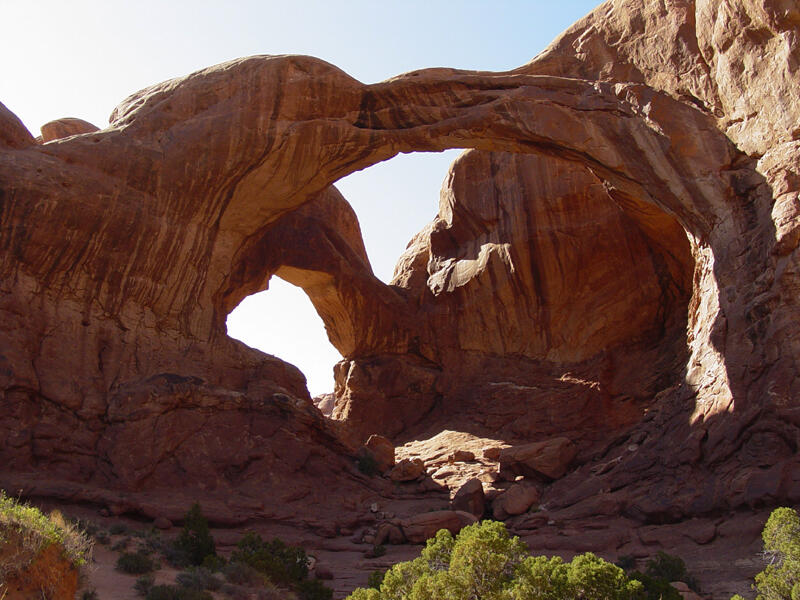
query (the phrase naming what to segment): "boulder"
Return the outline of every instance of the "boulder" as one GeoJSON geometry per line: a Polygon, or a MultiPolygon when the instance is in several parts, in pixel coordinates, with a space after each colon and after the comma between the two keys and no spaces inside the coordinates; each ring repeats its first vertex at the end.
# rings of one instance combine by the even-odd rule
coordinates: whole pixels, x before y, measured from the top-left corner
{"type": "Polygon", "coordinates": [[[395,465],[395,448],[391,441],[384,437],[373,433],[368,439],[366,443],[359,449],[359,455],[366,454],[372,457],[375,461],[380,472],[384,473],[390,469],[395,465]]]}
{"type": "Polygon", "coordinates": [[[577,454],[577,448],[568,438],[560,437],[539,442],[502,449],[499,456],[500,468],[500,474],[510,480],[516,475],[530,476],[541,476],[553,480],[561,478],[567,471],[568,466],[577,454]]]}
{"type": "Polygon", "coordinates": [[[391,544],[402,544],[405,540],[402,529],[397,524],[386,522],[378,526],[374,540],[374,545],[391,544]]]}
{"type": "Polygon", "coordinates": [[[422,543],[433,536],[441,529],[446,529],[455,535],[464,527],[478,521],[475,516],[465,512],[450,510],[444,510],[419,514],[401,521],[400,526],[405,537],[410,543],[422,543]]]}
{"type": "Polygon", "coordinates": [[[448,463],[463,462],[469,462],[475,460],[475,455],[473,452],[464,450],[458,450],[448,456],[448,463]]]}
{"type": "Polygon", "coordinates": [[[451,502],[451,507],[453,510],[467,512],[479,518],[484,514],[485,506],[485,497],[481,480],[474,478],[467,481],[455,494],[451,502]]]}
{"type": "Polygon", "coordinates": [[[530,508],[532,504],[539,500],[541,495],[538,489],[532,486],[523,484],[515,484],[494,498],[492,503],[494,519],[503,520],[509,516],[518,515],[525,512],[530,508]]]}
{"type": "Polygon", "coordinates": [[[74,135],[84,134],[99,131],[98,127],[86,121],[76,118],[61,118],[42,125],[41,130],[42,143],[44,143],[74,135]]]}
{"type": "Polygon", "coordinates": [[[403,459],[390,471],[389,476],[393,481],[402,482],[415,480],[425,473],[425,466],[423,461],[417,457],[413,459],[403,459]]]}
{"type": "Polygon", "coordinates": [[[483,458],[489,460],[495,461],[499,459],[500,453],[502,448],[498,446],[491,446],[483,448],[482,453],[483,458]]]}

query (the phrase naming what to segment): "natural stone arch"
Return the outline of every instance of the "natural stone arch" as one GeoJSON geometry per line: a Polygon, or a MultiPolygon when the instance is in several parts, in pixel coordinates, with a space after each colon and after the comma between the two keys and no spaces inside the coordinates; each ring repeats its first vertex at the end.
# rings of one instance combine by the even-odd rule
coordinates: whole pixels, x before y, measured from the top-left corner
{"type": "MultiPolygon", "coordinates": [[[[40,145],[3,109],[2,190],[2,310],[14,322],[25,321],[28,328],[0,331],[1,346],[10,349],[2,372],[4,389],[38,394],[80,423],[94,419],[79,469],[89,473],[105,413],[127,418],[136,402],[183,402],[184,386],[220,400],[227,388],[259,401],[287,392],[302,401],[302,382],[288,367],[241,349],[224,336],[225,299],[238,294],[232,275],[262,232],[346,174],[405,151],[468,147],[480,150],[541,153],[585,164],[606,186],[617,203],[648,202],[674,217],[691,236],[698,272],[693,313],[704,317],[691,321],[689,378],[704,412],[730,408],[733,386],[738,410],[771,402],[790,402],[795,354],[772,362],[757,376],[748,370],[748,361],[758,361],[793,337],[798,327],[787,325],[766,340],[763,315],[773,307],[769,282],[758,278],[775,271],[770,191],[747,157],[737,152],[707,115],[642,85],[601,83],[536,75],[475,73],[439,69],[409,74],[366,87],[325,62],[304,57],[259,57],[237,61],[143,90],[121,106],[108,129],[40,145]],[[64,356],[63,349],[75,346],[83,350],[64,356]],[[63,233],[54,245],[51,231],[63,233]]],[[[317,435],[299,410],[291,413],[306,433],[329,449],[336,446],[329,434],[317,435]]],[[[785,300],[775,321],[785,324],[795,301],[785,300]]],[[[140,464],[117,472],[142,472],[140,464]]],[[[124,447],[104,455],[123,456],[124,447]]]]}

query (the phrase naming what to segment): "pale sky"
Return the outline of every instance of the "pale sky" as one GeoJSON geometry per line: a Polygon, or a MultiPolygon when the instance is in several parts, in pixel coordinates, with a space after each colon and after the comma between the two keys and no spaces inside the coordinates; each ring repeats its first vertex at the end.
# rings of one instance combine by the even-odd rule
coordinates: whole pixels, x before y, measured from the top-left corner
{"type": "MultiPolygon", "coordinates": [[[[260,54],[309,54],[329,61],[363,82],[373,83],[413,69],[442,66],[478,70],[507,70],[528,62],[563,30],[597,6],[600,0],[417,1],[263,1],[147,0],[128,2],[116,0],[0,0],[0,21],[3,25],[0,47],[0,101],[18,115],[35,136],[42,124],[60,117],[79,117],[104,128],[113,107],[129,94],[155,83],[241,56],[260,54]]],[[[375,275],[388,282],[395,262],[412,236],[436,215],[439,188],[458,149],[443,153],[403,155],[342,179],[336,184],[358,214],[375,275]]],[[[332,391],[332,365],[341,358],[328,341],[321,321],[302,291],[273,277],[269,290],[246,299],[228,318],[228,333],[249,345],[293,363],[305,373],[312,395],[332,391]]]]}

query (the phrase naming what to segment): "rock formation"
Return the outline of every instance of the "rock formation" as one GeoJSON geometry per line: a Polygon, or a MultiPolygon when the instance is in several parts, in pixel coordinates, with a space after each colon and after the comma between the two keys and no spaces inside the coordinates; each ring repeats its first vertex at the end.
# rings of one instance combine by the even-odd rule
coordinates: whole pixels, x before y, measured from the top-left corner
{"type": "Polygon", "coordinates": [[[293,56],[243,58],[147,88],[124,100],[103,130],[54,129],[41,144],[0,104],[0,485],[28,493],[106,503],[115,508],[174,518],[201,494],[221,522],[257,517],[298,518],[292,503],[304,502],[307,524],[326,511],[347,511],[375,491],[347,456],[373,432],[400,440],[416,433],[460,428],[510,446],[563,437],[577,446],[571,472],[542,491],[542,504],[577,515],[623,515],[640,523],[671,522],[734,508],[800,500],[799,436],[800,272],[798,10],[781,0],[675,0],[666,4],[610,0],[575,25],[526,66],[503,74],[430,68],[366,86],[319,59],[293,56]],[[403,152],[440,150],[467,147],[446,176],[437,217],[410,244],[388,286],[371,273],[354,213],[331,184],[345,175],[403,152]],[[267,288],[274,274],[304,288],[322,317],[331,340],[345,358],[336,368],[335,423],[325,420],[313,404],[298,370],[226,337],[225,317],[245,296],[267,288]]]}

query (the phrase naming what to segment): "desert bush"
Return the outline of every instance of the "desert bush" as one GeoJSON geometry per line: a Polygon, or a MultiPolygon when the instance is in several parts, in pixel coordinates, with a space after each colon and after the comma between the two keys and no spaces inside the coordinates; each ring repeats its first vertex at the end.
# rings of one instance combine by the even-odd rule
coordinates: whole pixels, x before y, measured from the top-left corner
{"type": "Polygon", "coordinates": [[[113,523],[109,528],[109,533],[112,535],[128,535],[130,532],[130,528],[126,524],[122,523],[113,523]]]}
{"type": "Polygon", "coordinates": [[[4,491],[0,490],[0,543],[7,542],[12,539],[19,548],[18,552],[4,552],[0,560],[0,581],[4,580],[5,576],[24,570],[42,549],[53,544],[60,544],[64,550],[64,556],[76,567],[81,567],[86,564],[91,555],[92,542],[89,537],[76,526],[66,521],[58,510],[46,515],[36,508],[18,501],[7,496],[4,491]]]}
{"type": "Polygon", "coordinates": [[[229,583],[243,585],[255,585],[263,583],[265,579],[261,573],[249,565],[238,561],[232,560],[220,570],[229,583]]]}
{"type": "Polygon", "coordinates": [[[661,579],[667,582],[681,581],[687,584],[693,591],[699,591],[699,586],[695,578],[688,573],[685,563],[680,557],[670,555],[660,550],[653,559],[648,560],[646,565],[645,574],[651,577],[661,579]]]}
{"type": "Polygon", "coordinates": [[[108,545],[110,542],[110,538],[109,534],[107,530],[99,530],[94,536],[96,541],[102,545],[108,545]]]}
{"type": "Polygon", "coordinates": [[[176,576],[176,583],[185,587],[200,590],[206,590],[217,591],[222,585],[222,580],[215,576],[207,569],[201,567],[197,567],[188,571],[180,573],[176,576]]]}
{"type": "Polygon", "coordinates": [[[222,570],[227,563],[224,557],[216,555],[210,555],[206,556],[202,564],[202,567],[212,572],[218,572],[222,570]]]}
{"type": "Polygon", "coordinates": [[[129,543],[130,543],[130,537],[126,537],[119,540],[112,545],[111,545],[110,549],[115,552],[120,552],[126,550],[129,543]]]}
{"type": "Polygon", "coordinates": [[[259,535],[251,532],[245,535],[239,542],[236,549],[231,556],[231,560],[249,565],[267,577],[271,581],[278,584],[291,584],[299,582],[307,578],[308,574],[308,560],[305,552],[302,548],[290,546],[277,538],[269,542],[264,541],[259,535]]]}
{"type": "Polygon", "coordinates": [[[186,556],[191,565],[202,565],[205,557],[216,555],[214,540],[210,533],[208,523],[202,512],[199,504],[195,502],[185,516],[182,530],[175,543],[175,548],[186,556]]]}
{"type": "Polygon", "coordinates": [[[364,553],[365,558],[376,558],[385,555],[386,551],[385,546],[381,545],[375,545],[364,553]]]}
{"type": "Polygon", "coordinates": [[[139,575],[148,573],[156,569],[156,564],[152,557],[145,551],[140,550],[136,552],[124,552],[118,558],[116,564],[116,569],[127,574],[134,574],[139,575]]]}
{"type": "Polygon", "coordinates": [[[379,474],[379,469],[377,461],[371,453],[365,452],[358,456],[356,465],[359,471],[369,477],[373,477],[379,474]]]}
{"type": "Polygon", "coordinates": [[[567,564],[557,557],[530,557],[522,540],[509,535],[503,523],[485,521],[464,528],[455,538],[446,530],[441,530],[428,542],[417,559],[397,564],[387,571],[378,589],[357,589],[348,600],[427,600],[432,598],[500,600],[640,600],[642,593],[642,584],[629,579],[622,569],[589,553],[577,557],[567,564]]]}
{"type": "MultiPolygon", "coordinates": [[[[764,570],[755,576],[755,583],[750,587],[757,592],[755,600],[800,600],[800,517],[795,509],[782,507],[773,510],[762,532],[763,550],[763,557],[767,564],[764,570]]],[[[741,596],[736,595],[731,600],[744,600],[741,596]]]]}
{"type": "Polygon", "coordinates": [[[294,589],[300,599],[301,600],[331,600],[333,594],[333,590],[324,585],[321,581],[317,580],[307,579],[296,584],[294,589]]]}
{"type": "Polygon", "coordinates": [[[139,577],[136,581],[134,585],[134,589],[138,595],[145,596],[149,593],[150,589],[154,586],[154,576],[150,574],[146,574],[139,577]]]}
{"type": "Polygon", "coordinates": [[[147,594],[146,600],[214,600],[213,596],[209,593],[205,591],[197,590],[177,585],[156,585],[151,588],[147,594]]]}
{"type": "Polygon", "coordinates": [[[371,573],[368,577],[367,584],[368,588],[379,590],[384,578],[386,571],[382,570],[376,570],[371,573]]]}
{"type": "Polygon", "coordinates": [[[682,596],[675,588],[671,586],[669,581],[659,577],[655,577],[635,570],[628,575],[632,579],[638,581],[642,584],[644,592],[643,600],[682,600],[682,596]]]}

